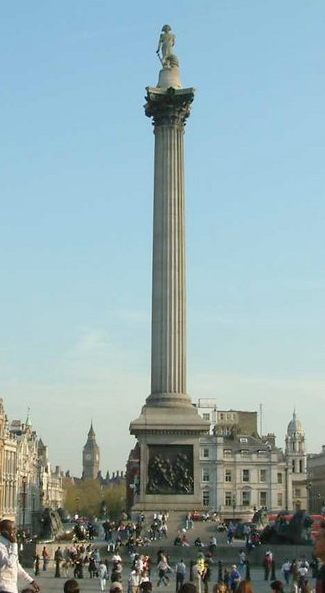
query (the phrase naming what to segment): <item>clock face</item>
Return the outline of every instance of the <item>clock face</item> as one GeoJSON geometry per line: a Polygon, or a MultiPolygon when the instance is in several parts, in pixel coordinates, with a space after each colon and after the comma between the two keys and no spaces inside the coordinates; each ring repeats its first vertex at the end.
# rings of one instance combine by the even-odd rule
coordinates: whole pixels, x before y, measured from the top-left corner
{"type": "Polygon", "coordinates": [[[89,461],[90,459],[91,461],[91,454],[87,453],[85,456],[85,459],[89,461]]]}

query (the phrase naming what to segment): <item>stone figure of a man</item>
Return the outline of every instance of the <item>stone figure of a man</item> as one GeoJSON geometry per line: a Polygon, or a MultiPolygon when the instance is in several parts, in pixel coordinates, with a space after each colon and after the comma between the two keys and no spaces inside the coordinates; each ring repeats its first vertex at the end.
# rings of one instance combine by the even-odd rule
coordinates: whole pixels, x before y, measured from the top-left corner
{"type": "Polygon", "coordinates": [[[170,67],[171,65],[170,59],[173,55],[173,48],[175,44],[175,35],[171,31],[171,27],[168,25],[164,25],[161,32],[158,45],[157,54],[159,55],[161,49],[161,60],[163,67],[170,67]]]}

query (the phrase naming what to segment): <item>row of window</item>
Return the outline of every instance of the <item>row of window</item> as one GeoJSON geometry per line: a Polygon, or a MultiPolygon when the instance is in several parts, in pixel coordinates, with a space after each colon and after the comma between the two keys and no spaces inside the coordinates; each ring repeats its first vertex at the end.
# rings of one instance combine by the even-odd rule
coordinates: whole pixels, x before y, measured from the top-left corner
{"type": "MultiPolygon", "coordinates": [[[[248,469],[242,469],[242,482],[250,483],[251,479],[251,471],[248,469]]],[[[202,482],[210,482],[210,473],[208,468],[203,468],[202,473],[202,482]]],[[[259,482],[267,482],[267,469],[259,469],[259,482]]],[[[233,482],[233,471],[229,469],[226,469],[224,478],[226,482],[233,482]]],[[[283,475],[280,471],[277,474],[277,483],[282,485],[283,481],[283,475]]]]}
{"type": "MultiPolygon", "coordinates": [[[[225,491],[224,504],[227,507],[232,507],[234,510],[239,502],[241,506],[246,507],[251,506],[251,491],[245,491],[241,492],[241,496],[240,501],[238,499],[231,491],[225,491]]],[[[261,491],[259,494],[259,506],[268,506],[267,496],[267,492],[261,491]]],[[[202,500],[204,506],[210,506],[210,495],[209,491],[203,491],[203,495],[202,500]]],[[[283,508],[283,494],[278,492],[277,497],[277,506],[283,508]]]]}
{"type": "MultiPolygon", "coordinates": [[[[251,451],[247,449],[241,449],[240,451],[241,457],[250,457],[254,451],[251,451]]],[[[210,451],[208,447],[202,449],[202,453],[201,454],[203,458],[208,459],[210,456],[210,451]]],[[[230,449],[224,449],[223,454],[224,452],[224,457],[230,457],[233,455],[233,451],[230,449]]],[[[254,452],[260,456],[264,456],[264,457],[268,455],[268,451],[264,450],[259,450],[254,452]]],[[[231,429],[224,428],[220,433],[227,434],[231,432],[231,429]]],[[[240,437],[240,442],[243,443],[247,442],[247,438],[242,437],[241,439],[240,437]]]]}

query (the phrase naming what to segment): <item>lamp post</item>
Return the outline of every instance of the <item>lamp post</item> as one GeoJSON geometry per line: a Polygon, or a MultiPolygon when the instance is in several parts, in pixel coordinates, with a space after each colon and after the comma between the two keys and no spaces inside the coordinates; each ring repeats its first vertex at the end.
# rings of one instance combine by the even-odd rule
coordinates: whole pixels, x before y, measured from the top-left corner
{"type": "Polygon", "coordinates": [[[32,495],[32,508],[31,525],[31,535],[33,535],[35,518],[35,493],[33,490],[32,495]]]}
{"type": "Polygon", "coordinates": [[[80,498],[78,497],[75,498],[76,507],[76,511],[75,518],[78,519],[79,517],[79,508],[80,498]]]}
{"type": "Polygon", "coordinates": [[[235,518],[236,502],[236,497],[237,496],[233,495],[232,500],[233,517],[234,518],[235,518]]]}
{"type": "Polygon", "coordinates": [[[22,478],[22,526],[23,532],[25,529],[25,523],[26,503],[26,491],[27,477],[24,475],[22,478]]]}
{"type": "Polygon", "coordinates": [[[312,483],[309,481],[306,486],[308,502],[308,509],[309,513],[313,512],[314,511],[313,507],[312,494],[312,483]]]}

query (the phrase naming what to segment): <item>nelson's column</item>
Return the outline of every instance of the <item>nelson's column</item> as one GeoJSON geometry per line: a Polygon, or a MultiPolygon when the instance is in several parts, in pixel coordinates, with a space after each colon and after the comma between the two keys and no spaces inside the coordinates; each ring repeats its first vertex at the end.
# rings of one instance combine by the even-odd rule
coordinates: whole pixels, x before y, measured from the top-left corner
{"type": "Polygon", "coordinates": [[[139,443],[140,455],[139,483],[134,500],[133,510],[189,510],[202,507],[199,470],[199,436],[208,431],[208,423],[201,419],[186,390],[186,310],[185,255],[184,176],[184,159],[183,142],[185,122],[189,116],[194,94],[194,88],[182,88],[178,60],[173,51],[175,36],[166,24],[162,29],[157,50],[162,66],[157,87],[147,87],[145,114],[153,120],[155,140],[154,173],[153,267],[152,288],[151,393],[147,399],[139,417],[130,424],[130,432],[135,435],[139,443]]]}

